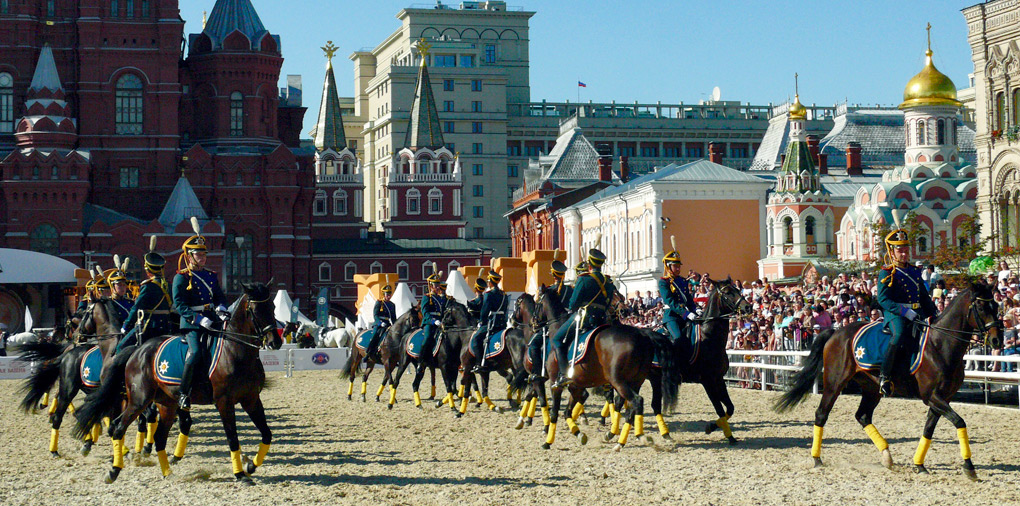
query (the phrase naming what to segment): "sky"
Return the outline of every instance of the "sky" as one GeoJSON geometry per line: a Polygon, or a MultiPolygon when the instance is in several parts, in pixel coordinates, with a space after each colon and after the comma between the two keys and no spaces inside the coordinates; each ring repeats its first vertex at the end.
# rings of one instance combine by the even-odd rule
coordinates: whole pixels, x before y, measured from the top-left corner
{"type": "MultiPolygon", "coordinates": [[[[924,67],[925,24],[931,22],[935,65],[963,89],[973,68],[962,10],[977,0],[733,1],[630,0],[626,2],[594,0],[509,0],[506,5],[536,12],[530,23],[530,76],[532,101],[576,100],[601,102],[692,103],[709,98],[715,85],[721,89],[721,98],[759,105],[782,102],[793,94],[795,72],[800,74],[800,99],[806,104],[831,105],[837,103],[899,105],[906,82],[924,67]],[[578,79],[588,86],[578,91],[578,79]]],[[[328,39],[341,48],[334,61],[340,96],[354,96],[353,65],[346,57],[358,49],[375,47],[401,26],[395,15],[404,7],[431,7],[434,2],[375,0],[252,0],[267,30],[281,36],[284,59],[281,86],[289,74],[302,74],[306,112],[304,132],[310,131],[319,106],[325,63],[321,48],[328,39]]],[[[203,11],[210,11],[216,0],[179,0],[186,34],[200,32],[203,11]]]]}

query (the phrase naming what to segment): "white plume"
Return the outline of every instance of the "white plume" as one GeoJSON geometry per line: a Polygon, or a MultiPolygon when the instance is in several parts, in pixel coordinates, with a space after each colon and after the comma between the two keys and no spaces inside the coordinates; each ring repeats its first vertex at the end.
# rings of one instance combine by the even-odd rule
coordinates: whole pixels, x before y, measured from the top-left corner
{"type": "Polygon", "coordinates": [[[196,235],[200,235],[201,228],[200,227],[197,217],[192,216],[190,220],[193,229],[196,235]]]}
{"type": "Polygon", "coordinates": [[[127,272],[130,260],[130,258],[125,258],[122,265],[120,266],[120,270],[125,273],[127,272]]]}
{"type": "Polygon", "coordinates": [[[153,234],[150,238],[149,245],[149,250],[150,252],[155,251],[157,242],[157,236],[153,234]]]}
{"type": "Polygon", "coordinates": [[[676,251],[677,249],[675,235],[671,235],[670,238],[671,244],[673,251],[676,251]]]}
{"type": "Polygon", "coordinates": [[[120,258],[118,254],[114,254],[113,261],[114,259],[114,268],[116,269],[120,269],[121,262],[120,258]]]}

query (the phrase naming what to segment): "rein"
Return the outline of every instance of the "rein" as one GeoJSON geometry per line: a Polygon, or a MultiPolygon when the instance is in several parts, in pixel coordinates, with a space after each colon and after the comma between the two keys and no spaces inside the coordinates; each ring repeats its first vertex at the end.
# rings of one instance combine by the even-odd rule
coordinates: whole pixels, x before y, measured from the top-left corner
{"type": "MultiPolygon", "coordinates": [[[[949,337],[959,342],[968,343],[974,342],[973,335],[977,334],[986,335],[989,330],[997,325],[997,321],[989,324],[985,324],[983,329],[977,329],[968,331],[953,329],[927,323],[923,321],[915,321],[914,323],[920,326],[943,332],[949,337]],[[968,336],[966,337],[958,337],[960,336],[968,336]]],[[[967,317],[973,317],[976,307],[976,302],[988,302],[992,299],[986,299],[975,296],[968,308],[967,317]]],[[[975,317],[975,321],[979,320],[975,317]]]]}

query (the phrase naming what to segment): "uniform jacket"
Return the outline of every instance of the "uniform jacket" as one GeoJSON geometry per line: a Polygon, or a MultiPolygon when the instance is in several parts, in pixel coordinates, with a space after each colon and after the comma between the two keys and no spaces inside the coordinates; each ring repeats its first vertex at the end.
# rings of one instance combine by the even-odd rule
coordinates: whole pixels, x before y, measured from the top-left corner
{"type": "Polygon", "coordinates": [[[480,313],[483,301],[484,295],[485,294],[481,294],[476,297],[468,301],[466,305],[470,314],[472,314],[476,317],[478,317],[480,313]]]}
{"type": "Polygon", "coordinates": [[[565,284],[561,279],[555,284],[551,287],[561,296],[560,300],[563,306],[566,307],[570,304],[574,290],[574,289],[571,285],[565,284]]]}
{"type": "Polygon", "coordinates": [[[121,298],[112,298],[115,307],[118,312],[118,316],[121,322],[125,322],[129,318],[129,314],[134,303],[135,302],[125,296],[121,298]]]}
{"type": "Polygon", "coordinates": [[[582,307],[593,305],[602,307],[588,308],[591,310],[600,311],[603,316],[608,303],[616,292],[616,288],[609,277],[604,275],[598,271],[591,272],[582,274],[578,277],[568,308],[571,313],[575,312],[582,307]]]}
{"type": "Polygon", "coordinates": [[[484,328],[490,328],[496,330],[500,330],[506,327],[507,319],[508,298],[505,293],[497,287],[493,287],[488,291],[483,294],[483,299],[479,319],[479,324],[484,328]]]}
{"type": "Polygon", "coordinates": [[[172,287],[172,295],[174,308],[180,315],[180,327],[182,331],[198,330],[200,318],[204,316],[215,321],[216,317],[215,310],[218,306],[225,305],[225,298],[215,272],[208,270],[189,272],[178,272],[174,279],[172,287]]]}
{"type": "Polygon", "coordinates": [[[384,322],[386,326],[392,325],[396,318],[395,304],[391,301],[380,300],[376,302],[373,312],[376,327],[380,327],[384,322]]]}
{"type": "Polygon", "coordinates": [[[685,320],[689,313],[695,312],[697,308],[694,302],[693,298],[689,292],[687,280],[683,278],[677,278],[663,277],[658,282],[658,290],[666,309],[663,314],[662,318],[663,322],[667,322],[681,320],[685,320]]]}
{"type": "Polygon", "coordinates": [[[428,294],[422,301],[421,307],[422,319],[422,327],[433,324],[434,321],[439,320],[441,321],[446,304],[446,300],[445,296],[438,296],[434,294],[428,294]]]}
{"type": "Polygon", "coordinates": [[[927,318],[935,315],[937,310],[929,294],[921,277],[921,269],[915,266],[887,266],[880,271],[877,299],[878,303],[883,310],[887,321],[892,317],[904,317],[908,308],[916,312],[920,318],[927,318]]]}
{"type": "Polygon", "coordinates": [[[148,335],[160,335],[170,331],[170,311],[172,304],[170,293],[170,288],[163,277],[154,277],[146,280],[141,283],[139,295],[131,308],[123,325],[125,330],[129,330],[138,325],[142,326],[148,335]],[[150,311],[159,311],[159,314],[151,314],[150,311]]]}

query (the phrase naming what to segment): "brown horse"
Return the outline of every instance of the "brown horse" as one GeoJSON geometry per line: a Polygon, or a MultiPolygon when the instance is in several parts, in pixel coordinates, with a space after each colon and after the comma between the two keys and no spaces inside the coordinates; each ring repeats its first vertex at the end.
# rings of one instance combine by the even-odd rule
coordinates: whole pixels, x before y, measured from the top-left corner
{"type": "MultiPolygon", "coordinates": [[[[274,305],[269,288],[263,283],[245,284],[235,311],[218,337],[223,340],[219,361],[208,382],[197,380],[191,398],[195,404],[214,404],[219,412],[229,444],[233,475],[241,483],[252,484],[250,476],[263,462],[272,438],[260,397],[266,378],[259,356],[259,350],[267,338],[280,339],[275,330],[274,305]],[[242,460],[236,427],[234,407],[239,402],[260,432],[262,440],[254,461],[242,460]]],[[[177,411],[177,386],[160,382],[157,378],[153,360],[164,339],[152,339],[128,353],[121,351],[110,366],[110,375],[78,410],[76,432],[82,435],[105,414],[116,414],[124,401],[124,409],[111,424],[109,431],[114,444],[113,465],[106,479],[109,484],[116,480],[124,465],[119,443],[128,426],[151,402],[158,404],[160,417],[155,439],[158,460],[164,477],[171,473],[165,449],[167,437],[177,411]],[[126,398],[120,394],[126,390],[126,398]]]]}
{"type": "MultiPolygon", "coordinates": [[[[929,408],[923,434],[913,460],[915,473],[927,473],[924,462],[939,417],[946,417],[956,427],[965,474],[972,479],[976,479],[965,421],[948,404],[964,381],[964,357],[974,334],[990,334],[990,339],[998,339],[1001,323],[997,319],[997,308],[990,286],[977,282],[959,294],[932,324],[918,323],[923,327],[930,327],[929,341],[921,353],[921,362],[913,376],[901,369],[894,378],[895,392],[920,399],[929,408]]],[[[862,388],[861,401],[855,417],[880,451],[883,465],[890,469],[893,463],[886,441],[872,423],[873,412],[882,398],[875,370],[862,369],[854,360],[853,337],[863,324],[854,324],[842,329],[824,332],[815,338],[803,368],[795,376],[792,388],[776,402],[775,409],[780,412],[789,410],[802,401],[811,390],[818,375],[822,375],[823,393],[815,414],[813,442],[811,452],[816,467],[823,465],[820,458],[823,429],[835,401],[851,380],[862,388]]]]}
{"type": "MultiPolygon", "coordinates": [[[[401,336],[418,327],[420,323],[420,313],[417,307],[412,307],[409,311],[399,317],[387,331],[379,345],[379,353],[384,371],[384,377],[376,393],[376,400],[378,403],[386,385],[391,384],[393,370],[399,365],[400,357],[401,336]]],[[[364,360],[365,366],[362,378],[361,389],[361,400],[365,403],[367,392],[367,379],[374,369],[376,362],[372,357],[366,357],[360,349],[354,344],[361,335],[369,330],[364,330],[351,340],[351,354],[347,362],[341,369],[341,377],[349,380],[347,394],[348,400],[352,400],[355,379],[364,360]]],[[[435,375],[433,370],[432,374],[433,398],[435,394],[435,375]]]]}

